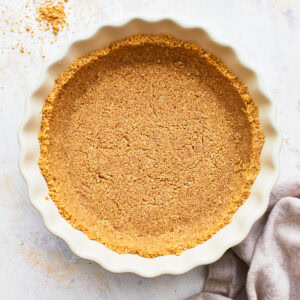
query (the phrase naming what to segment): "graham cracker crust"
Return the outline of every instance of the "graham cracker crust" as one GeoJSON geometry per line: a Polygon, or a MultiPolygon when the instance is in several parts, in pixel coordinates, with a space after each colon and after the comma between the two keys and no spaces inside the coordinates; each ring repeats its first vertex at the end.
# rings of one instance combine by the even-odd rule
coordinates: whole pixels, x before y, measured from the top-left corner
{"type": "Polygon", "coordinates": [[[155,35],[142,35],[138,34],[77,59],[68,69],[59,76],[44,105],[41,130],[39,136],[41,151],[39,166],[48,184],[50,196],[63,216],[73,227],[82,231],[90,238],[96,240],[119,253],[135,253],[145,257],[173,254],[179,255],[184,251],[205,241],[231,221],[233,215],[249,196],[251,188],[260,168],[260,154],[264,139],[259,123],[257,106],[248,93],[246,85],[233,75],[221,61],[194,44],[178,40],[167,34],[155,35]]]}

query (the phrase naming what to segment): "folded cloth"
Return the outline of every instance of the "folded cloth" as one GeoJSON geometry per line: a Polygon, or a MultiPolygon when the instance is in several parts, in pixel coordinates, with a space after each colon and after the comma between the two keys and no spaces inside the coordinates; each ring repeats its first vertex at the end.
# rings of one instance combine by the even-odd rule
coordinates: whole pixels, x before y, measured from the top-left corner
{"type": "Polygon", "coordinates": [[[224,256],[215,263],[210,265],[207,279],[202,293],[189,299],[198,300],[226,300],[230,299],[241,300],[249,299],[250,300],[300,300],[300,183],[288,184],[283,184],[275,188],[271,194],[268,208],[266,213],[255,223],[246,239],[239,245],[226,252],[224,256]]]}

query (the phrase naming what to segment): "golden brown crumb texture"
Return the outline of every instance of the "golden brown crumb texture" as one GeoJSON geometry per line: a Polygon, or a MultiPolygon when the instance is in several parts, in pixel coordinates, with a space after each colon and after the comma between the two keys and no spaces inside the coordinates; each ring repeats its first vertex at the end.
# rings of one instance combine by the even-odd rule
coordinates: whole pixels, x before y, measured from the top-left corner
{"type": "Polygon", "coordinates": [[[41,151],[39,165],[49,187],[49,195],[55,203],[63,217],[74,227],[119,253],[135,253],[147,257],[180,253],[205,241],[231,221],[233,215],[249,196],[251,187],[260,169],[260,154],[264,139],[259,124],[257,107],[249,95],[245,84],[235,77],[219,59],[204,51],[197,45],[177,40],[169,35],[136,35],[79,58],[64,72],[59,76],[43,107],[42,127],[39,136],[41,151]]]}
{"type": "Polygon", "coordinates": [[[63,28],[66,23],[66,16],[64,8],[64,5],[62,1],[58,1],[57,4],[56,4],[51,1],[46,1],[43,5],[38,8],[38,15],[36,19],[40,24],[42,24],[46,25],[46,30],[48,31],[51,27],[54,34],[57,35],[62,28],[63,28]]]}

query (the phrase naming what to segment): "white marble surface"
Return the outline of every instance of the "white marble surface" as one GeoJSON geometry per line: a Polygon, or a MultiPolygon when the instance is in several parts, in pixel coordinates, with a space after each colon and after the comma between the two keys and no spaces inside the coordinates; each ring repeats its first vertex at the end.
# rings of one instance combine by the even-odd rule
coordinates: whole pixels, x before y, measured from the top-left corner
{"type": "Polygon", "coordinates": [[[201,290],[205,272],[204,268],[199,267],[181,276],[163,276],[153,279],[144,279],[132,274],[112,274],[94,263],[83,260],[73,255],[63,241],[55,237],[47,231],[38,212],[34,210],[29,202],[26,187],[18,168],[18,152],[17,131],[24,112],[25,99],[30,83],[37,79],[45,61],[55,56],[59,49],[65,45],[70,36],[91,30],[96,26],[132,16],[172,17],[195,26],[207,25],[223,42],[233,45],[248,61],[250,66],[258,70],[265,83],[267,92],[278,106],[278,122],[283,138],[280,181],[293,180],[300,176],[300,18],[300,1],[296,0],[229,0],[196,0],[192,1],[132,0],[70,0],[66,5],[69,27],[62,31],[56,38],[49,32],[44,32],[38,29],[35,19],[35,10],[39,5],[39,1],[27,1],[29,5],[25,8],[26,0],[0,0],[0,186],[0,279],[1,299],[149,299],[183,299],[201,290]],[[34,37],[24,30],[25,25],[30,25],[34,30],[34,37]],[[20,46],[24,47],[24,53],[20,53],[20,46]],[[23,18],[23,23],[15,23],[23,18]]]}

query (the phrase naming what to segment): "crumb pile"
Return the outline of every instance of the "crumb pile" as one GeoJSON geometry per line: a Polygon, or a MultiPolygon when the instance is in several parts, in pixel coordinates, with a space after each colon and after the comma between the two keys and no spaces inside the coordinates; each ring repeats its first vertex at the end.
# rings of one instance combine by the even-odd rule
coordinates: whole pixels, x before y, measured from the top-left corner
{"type": "MultiPolygon", "coordinates": [[[[27,43],[26,48],[24,45],[29,37],[34,40],[38,40],[41,45],[45,39],[50,37],[44,34],[51,32],[55,35],[50,42],[52,46],[57,39],[58,34],[66,25],[68,28],[66,8],[62,1],[52,1],[48,0],[42,3],[36,3],[28,0],[24,5],[22,9],[22,13],[16,17],[11,9],[2,10],[1,12],[3,16],[0,21],[1,26],[1,20],[5,28],[2,33],[2,37],[6,44],[1,51],[2,55],[4,53],[4,49],[7,48],[14,50],[18,49],[22,53],[26,53],[31,54],[31,50],[27,43]],[[8,41],[16,41],[12,43],[8,41]],[[36,27],[38,27],[38,31],[36,27]]],[[[45,58],[45,57],[42,53],[42,57],[45,58]]],[[[64,0],[65,3],[69,1],[64,0]]],[[[71,6],[67,9],[70,10],[71,6]]]]}
{"type": "Polygon", "coordinates": [[[66,15],[64,10],[64,6],[63,2],[59,1],[56,5],[51,1],[46,1],[40,8],[39,6],[38,12],[39,14],[36,19],[40,24],[45,24],[46,26],[46,30],[49,30],[50,28],[51,27],[54,34],[57,35],[59,31],[63,28],[66,23],[66,15]]]}
{"type": "Polygon", "coordinates": [[[177,40],[168,35],[137,35],[77,59],[72,66],[57,78],[55,87],[49,95],[43,109],[42,129],[39,136],[41,147],[40,168],[48,183],[50,195],[64,217],[74,227],[119,253],[135,253],[147,257],[180,253],[205,241],[231,221],[232,216],[249,195],[251,186],[257,175],[263,138],[259,125],[257,107],[249,96],[246,86],[235,77],[218,59],[202,50],[199,46],[177,40]]]}

